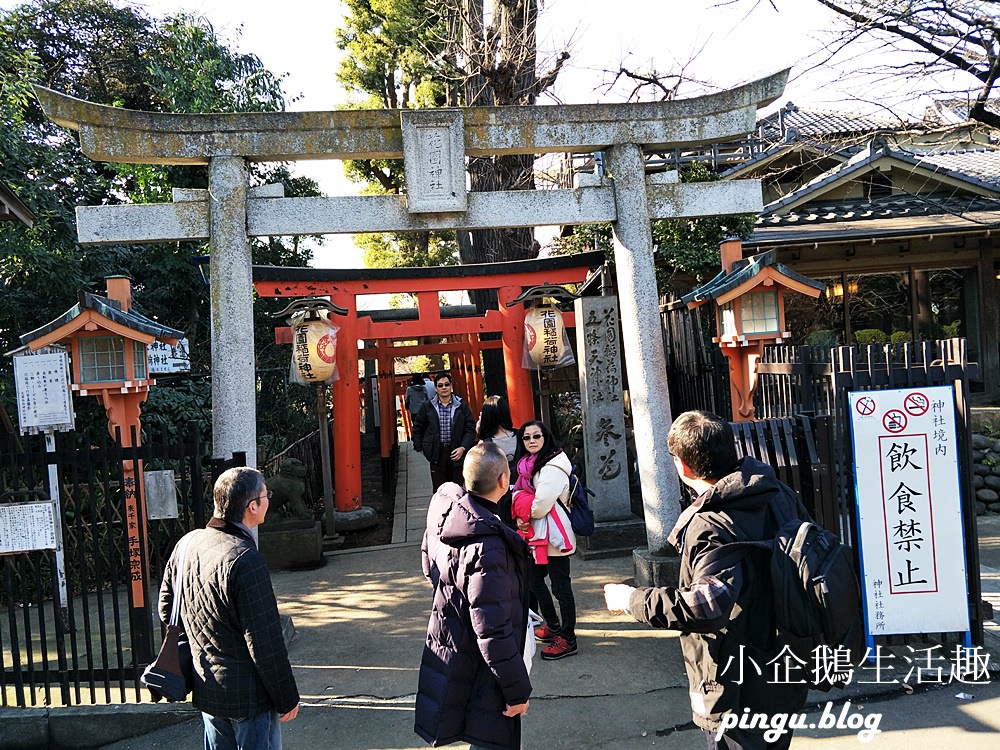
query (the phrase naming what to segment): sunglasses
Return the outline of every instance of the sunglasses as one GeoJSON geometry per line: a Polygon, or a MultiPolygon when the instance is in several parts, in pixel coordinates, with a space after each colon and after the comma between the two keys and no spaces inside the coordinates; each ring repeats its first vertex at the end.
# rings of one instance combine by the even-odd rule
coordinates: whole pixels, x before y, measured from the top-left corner
{"type": "Polygon", "coordinates": [[[435,385],[436,388],[446,388],[451,387],[451,383],[444,382],[440,382],[435,385]]]}
{"type": "Polygon", "coordinates": [[[540,433],[536,433],[534,434],[524,434],[522,438],[523,442],[527,442],[535,440],[542,440],[544,436],[540,433]]]}

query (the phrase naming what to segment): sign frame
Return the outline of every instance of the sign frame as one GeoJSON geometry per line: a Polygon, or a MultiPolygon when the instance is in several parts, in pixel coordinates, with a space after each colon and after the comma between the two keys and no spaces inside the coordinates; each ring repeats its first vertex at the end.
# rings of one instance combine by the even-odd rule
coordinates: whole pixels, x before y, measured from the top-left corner
{"type": "Polygon", "coordinates": [[[72,431],[75,427],[75,414],[73,409],[69,355],[66,351],[50,351],[42,353],[31,353],[27,351],[13,356],[18,415],[18,421],[22,434],[34,434],[47,431],[72,431]]]}
{"type": "Polygon", "coordinates": [[[857,541],[866,632],[870,646],[875,636],[944,632],[964,632],[966,644],[971,643],[968,597],[969,581],[965,555],[964,490],[960,472],[954,386],[947,385],[848,392],[849,414],[853,459],[857,541]]]}

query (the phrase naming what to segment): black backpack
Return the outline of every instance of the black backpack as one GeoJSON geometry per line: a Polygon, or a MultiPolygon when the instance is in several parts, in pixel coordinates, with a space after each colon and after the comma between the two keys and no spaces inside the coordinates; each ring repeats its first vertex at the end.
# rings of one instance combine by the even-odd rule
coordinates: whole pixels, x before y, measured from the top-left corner
{"type": "Polygon", "coordinates": [[[850,679],[852,670],[865,656],[865,642],[859,584],[851,548],[840,542],[834,534],[810,521],[789,519],[780,524],[772,540],[750,541],[726,515],[712,512],[710,516],[740,541],[720,546],[705,557],[705,565],[713,565],[735,553],[742,557],[753,550],[769,553],[777,645],[790,651],[800,671],[792,673],[803,678],[811,687],[822,690],[845,685],[850,679]],[[833,652],[838,652],[837,669],[833,669],[833,652]]]}
{"type": "MultiPolygon", "coordinates": [[[[575,464],[568,475],[569,489],[566,503],[559,501],[567,512],[573,530],[576,535],[588,537],[593,535],[595,531],[595,518],[586,496],[595,496],[595,492],[586,487],[580,479],[575,464]]],[[[552,464],[565,473],[565,469],[560,466],[552,464]]]]}

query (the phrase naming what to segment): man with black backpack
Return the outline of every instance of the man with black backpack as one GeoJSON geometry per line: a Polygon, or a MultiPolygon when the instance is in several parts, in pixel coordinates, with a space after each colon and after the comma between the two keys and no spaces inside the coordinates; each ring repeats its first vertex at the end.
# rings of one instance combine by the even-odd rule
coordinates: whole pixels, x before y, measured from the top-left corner
{"type": "Polygon", "coordinates": [[[748,750],[789,747],[791,730],[764,738],[770,724],[749,729],[726,722],[724,735],[721,731],[726,713],[783,716],[802,710],[807,694],[806,676],[790,668],[776,634],[777,627],[770,572],[771,556],[765,549],[740,549],[732,554],[718,554],[723,545],[751,540],[773,540],[778,530],[790,517],[808,521],[810,516],[793,490],[778,480],[770,467],[751,457],[737,458],[734,434],[728,422],[709,412],[691,411],[678,416],[668,433],[668,445],[681,481],[698,496],[681,515],[669,537],[680,553],[679,587],[635,588],[617,583],[604,586],[608,610],[625,612],[650,625],[680,631],[694,722],[705,731],[709,749],[748,750]]]}

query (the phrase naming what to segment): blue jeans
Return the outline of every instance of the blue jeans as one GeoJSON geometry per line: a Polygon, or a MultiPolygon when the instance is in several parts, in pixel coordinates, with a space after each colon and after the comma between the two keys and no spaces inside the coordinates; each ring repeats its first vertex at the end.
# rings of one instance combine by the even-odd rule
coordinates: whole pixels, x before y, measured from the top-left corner
{"type": "Polygon", "coordinates": [[[244,720],[234,720],[212,716],[203,712],[205,750],[281,750],[281,736],[277,713],[272,711],[262,713],[244,720]]]}

